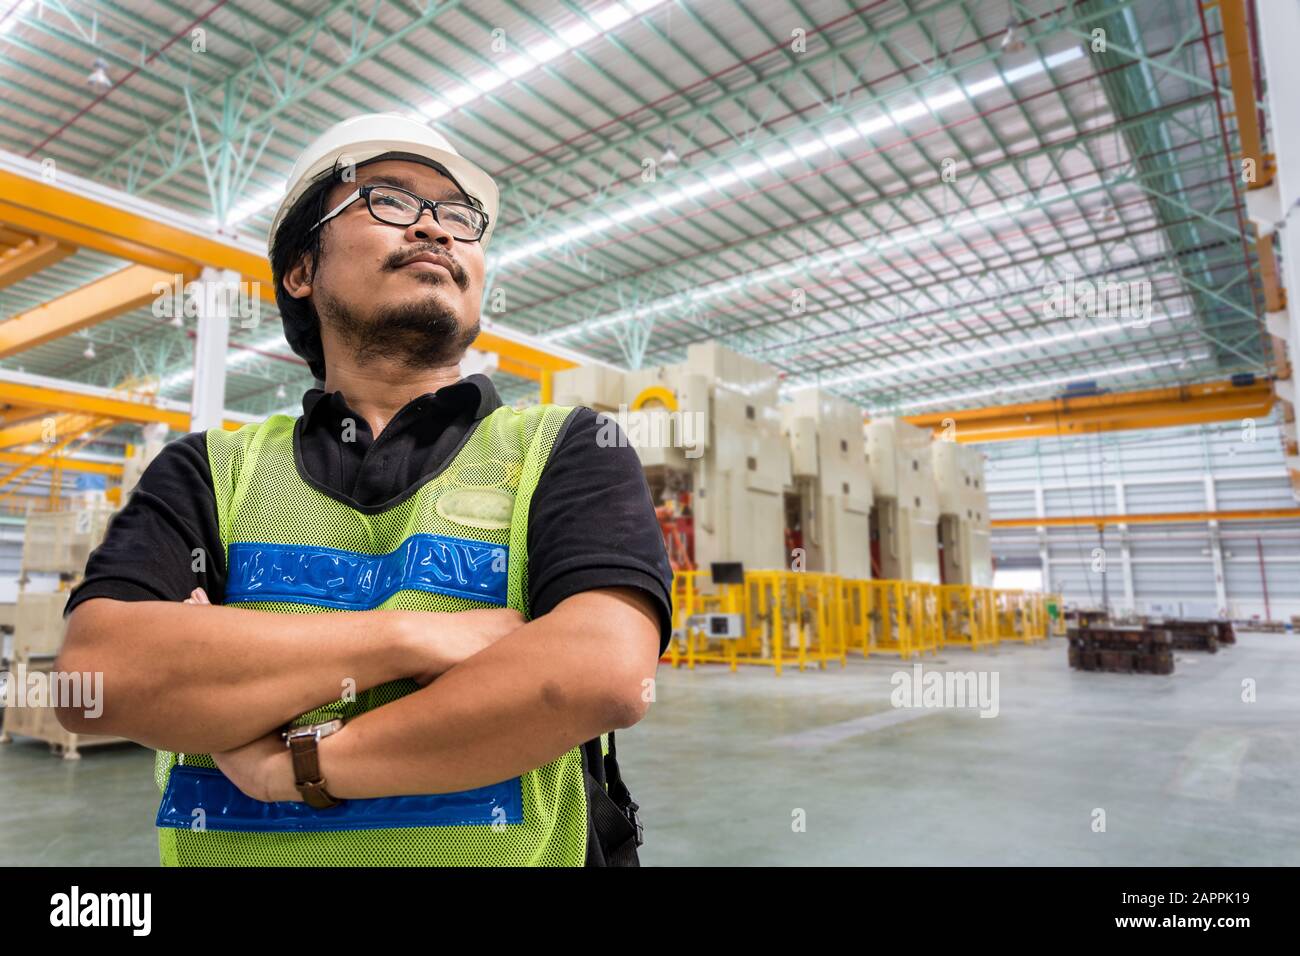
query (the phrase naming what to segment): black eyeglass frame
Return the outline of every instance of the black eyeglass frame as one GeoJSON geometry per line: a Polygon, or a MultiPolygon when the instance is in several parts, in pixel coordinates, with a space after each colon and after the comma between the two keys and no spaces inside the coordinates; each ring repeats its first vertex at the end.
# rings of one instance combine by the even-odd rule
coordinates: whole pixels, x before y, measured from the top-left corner
{"type": "Polygon", "coordinates": [[[451,232],[450,228],[440,222],[439,209],[445,207],[468,210],[482,219],[482,223],[477,235],[470,237],[453,236],[459,241],[474,242],[480,241],[489,226],[490,218],[486,212],[473,204],[456,200],[429,200],[401,187],[383,183],[374,183],[361,186],[312,226],[310,231],[314,231],[331,219],[337,216],[358,199],[365,199],[371,216],[377,221],[385,224],[405,227],[415,224],[422,216],[425,209],[429,209],[435,221],[451,232]],[[411,198],[419,207],[415,217],[408,222],[395,222],[385,219],[376,212],[371,197],[375,189],[391,190],[411,198]]]}

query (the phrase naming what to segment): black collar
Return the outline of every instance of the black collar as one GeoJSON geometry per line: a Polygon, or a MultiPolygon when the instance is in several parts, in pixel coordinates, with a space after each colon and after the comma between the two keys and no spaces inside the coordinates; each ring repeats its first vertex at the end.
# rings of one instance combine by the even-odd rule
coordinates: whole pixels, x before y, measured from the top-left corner
{"type": "MultiPolygon", "coordinates": [[[[494,384],[484,375],[474,374],[434,392],[426,393],[411,400],[393,417],[394,422],[410,409],[417,414],[432,406],[444,412],[451,412],[453,416],[469,413],[475,421],[484,418],[503,404],[494,384]]],[[[305,392],[302,400],[303,412],[302,427],[311,428],[320,424],[335,425],[347,418],[352,418],[360,428],[364,426],[364,419],[350,407],[341,391],[328,392],[320,388],[311,388],[305,392]]]]}
{"type": "Polygon", "coordinates": [[[294,456],[299,475],[320,492],[368,515],[397,505],[447,466],[480,422],[503,404],[490,379],[474,374],[456,383],[411,399],[391,419],[377,438],[365,419],[353,410],[341,392],[312,388],[303,395],[303,415],[297,419],[294,432],[294,456]]]}

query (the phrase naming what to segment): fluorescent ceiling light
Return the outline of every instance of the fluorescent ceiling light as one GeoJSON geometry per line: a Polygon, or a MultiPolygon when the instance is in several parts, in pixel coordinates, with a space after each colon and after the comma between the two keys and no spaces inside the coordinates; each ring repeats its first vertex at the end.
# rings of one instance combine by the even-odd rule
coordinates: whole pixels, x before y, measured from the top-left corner
{"type": "Polygon", "coordinates": [[[11,7],[7,14],[0,23],[0,35],[3,35],[11,31],[21,19],[25,15],[31,11],[35,5],[35,0],[22,0],[15,9],[11,7]]]}
{"type": "MultiPolygon", "coordinates": [[[[230,349],[235,354],[228,354],[224,363],[227,372],[243,365],[257,357],[260,353],[287,344],[282,332],[239,349],[230,349]]],[[[161,380],[158,387],[158,393],[189,383],[193,380],[195,372],[192,362],[189,366],[172,373],[161,380]]]]}
{"type": "Polygon", "coordinates": [[[932,223],[923,227],[913,227],[885,236],[884,234],[828,252],[819,253],[737,277],[697,287],[690,291],[667,297],[648,307],[622,310],[567,328],[553,331],[542,336],[544,341],[556,341],[590,333],[631,320],[651,317],[657,314],[695,307],[701,303],[757,285],[794,275],[805,276],[812,270],[829,270],[839,263],[932,237],[941,233],[959,233],[975,226],[986,227],[991,223],[1011,216],[1023,209],[1025,202],[1017,199],[977,213],[964,213],[945,223],[932,223]]]}
{"type": "Polygon", "coordinates": [[[227,225],[235,226],[271,206],[279,202],[286,192],[287,180],[279,180],[276,186],[264,189],[243,200],[235,205],[230,211],[227,217],[227,225]]]}
{"type": "Polygon", "coordinates": [[[497,260],[498,268],[504,269],[545,252],[553,252],[587,237],[652,213],[677,206],[705,192],[719,191],[742,180],[746,181],[765,172],[775,172],[802,159],[808,159],[852,141],[866,139],[876,132],[975,98],[1084,56],[1081,46],[1071,47],[1005,72],[1005,77],[995,76],[927,99],[919,104],[880,114],[868,120],[851,121],[853,125],[793,146],[781,144],[735,170],[716,174],[688,187],[655,188],[656,196],[608,213],[603,212],[551,235],[504,251],[497,260]]]}
{"type": "MultiPolygon", "coordinates": [[[[632,319],[644,318],[674,309],[689,307],[698,303],[792,274],[808,275],[829,269],[831,275],[842,275],[841,262],[887,249],[907,246],[916,240],[929,239],[940,234],[961,234],[972,225],[988,226],[1023,211],[1028,204],[1022,199],[1013,199],[994,208],[975,213],[965,213],[950,220],[889,234],[888,238],[882,233],[871,239],[827,252],[813,254],[779,266],[697,287],[691,291],[666,298],[649,307],[623,310],[542,335],[543,340],[554,341],[592,332],[632,319]]],[[[1041,194],[1034,199],[1036,207],[1045,208],[1059,201],[1076,199],[1076,193],[1060,188],[1051,194],[1041,194]]]]}
{"type": "Polygon", "coordinates": [[[1206,351],[1178,359],[1171,359],[1107,367],[1097,370],[1084,371],[1056,377],[950,394],[920,401],[907,403],[897,406],[899,410],[921,408],[934,405],[948,405],[958,401],[1029,390],[1118,375],[1204,360],[1210,356],[1206,351]]]}
{"type": "MultiPolygon", "coordinates": [[[[799,382],[808,386],[835,387],[870,378],[908,374],[959,360],[964,362],[1018,351],[1041,349],[1068,342],[1080,341],[1135,328],[1131,320],[1070,330],[1047,336],[1026,339],[1015,342],[948,353],[898,365],[884,366],[873,364],[866,370],[819,380],[813,375],[800,377],[799,382]]],[[[1190,316],[1187,311],[1174,315],[1152,315],[1148,324],[1141,331],[1159,323],[1190,316]]]]}
{"type": "MultiPolygon", "coordinates": [[[[556,37],[543,40],[504,61],[501,66],[488,69],[471,76],[463,83],[444,91],[437,97],[407,112],[413,119],[436,120],[502,86],[539,69],[546,64],[600,36],[602,31],[608,33],[660,5],[667,0],[621,0],[588,14],[600,30],[584,22],[559,30],[556,37]]],[[[227,225],[237,225],[267,208],[284,196],[285,185],[282,181],[273,189],[264,190],[235,206],[227,217],[227,225]]]]}

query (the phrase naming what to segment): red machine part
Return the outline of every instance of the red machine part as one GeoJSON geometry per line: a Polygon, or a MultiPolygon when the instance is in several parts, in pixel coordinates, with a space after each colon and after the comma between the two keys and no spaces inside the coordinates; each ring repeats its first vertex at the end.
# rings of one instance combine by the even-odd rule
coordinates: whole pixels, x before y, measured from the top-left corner
{"type": "Polygon", "coordinates": [[[655,509],[671,565],[673,571],[686,570],[696,570],[694,561],[693,518],[690,505],[691,497],[689,492],[682,490],[655,509]]]}

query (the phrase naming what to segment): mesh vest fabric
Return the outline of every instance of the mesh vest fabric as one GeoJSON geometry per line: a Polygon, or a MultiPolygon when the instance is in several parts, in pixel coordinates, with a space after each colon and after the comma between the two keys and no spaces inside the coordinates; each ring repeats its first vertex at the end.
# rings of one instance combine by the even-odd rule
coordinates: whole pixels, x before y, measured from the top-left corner
{"type": "MultiPolygon", "coordinates": [[[[295,420],[282,414],[232,432],[216,429],[207,432],[207,449],[216,498],[221,541],[229,555],[232,543],[259,543],[327,548],[369,555],[388,555],[415,535],[441,535],[487,543],[507,549],[506,605],[528,615],[527,527],[530,499],[570,408],[543,404],[520,411],[503,406],[478,422],[446,466],[393,506],[374,514],[363,513],[315,489],[301,477],[295,463],[293,443],[295,420]],[[508,520],[479,520],[450,508],[448,496],[462,489],[515,496],[508,520]]],[[[587,813],[580,747],[522,776],[523,822],[504,825],[421,826],[323,832],[247,832],[159,828],[160,852],[163,865],[582,865],[586,851],[587,813]]],[[[298,717],[295,724],[354,717],[417,690],[413,680],[404,679],[355,693],[298,717]]],[[[442,593],[405,588],[379,602],[378,608],[451,612],[493,605],[442,593]]],[[[157,752],[154,777],[162,793],[178,760],[189,766],[214,767],[210,755],[157,752]]],[[[237,601],[229,605],[279,613],[347,613],[340,609],[290,601],[237,601]]]]}

